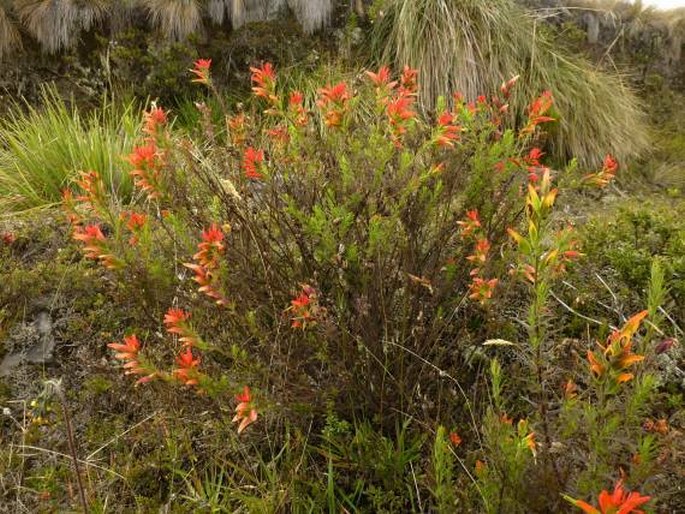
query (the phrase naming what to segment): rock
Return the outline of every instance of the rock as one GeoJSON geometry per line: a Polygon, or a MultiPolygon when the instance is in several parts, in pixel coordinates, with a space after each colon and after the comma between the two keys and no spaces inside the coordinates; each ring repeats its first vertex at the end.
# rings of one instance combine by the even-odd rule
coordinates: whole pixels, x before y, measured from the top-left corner
{"type": "Polygon", "coordinates": [[[16,350],[6,355],[0,364],[0,377],[9,376],[13,369],[24,363],[39,364],[45,364],[52,361],[55,347],[55,340],[52,331],[52,321],[48,311],[40,311],[32,323],[26,323],[18,327],[10,336],[10,343],[16,350]]]}

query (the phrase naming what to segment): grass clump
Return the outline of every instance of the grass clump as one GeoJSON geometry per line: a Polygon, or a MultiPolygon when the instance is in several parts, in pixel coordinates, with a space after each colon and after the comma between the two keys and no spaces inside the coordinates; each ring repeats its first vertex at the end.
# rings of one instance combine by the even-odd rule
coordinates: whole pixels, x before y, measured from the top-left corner
{"type": "Polygon", "coordinates": [[[131,193],[131,181],[127,174],[121,172],[124,156],[129,152],[139,123],[132,105],[118,106],[111,102],[105,102],[101,108],[85,115],[75,108],[69,107],[53,89],[47,88],[43,91],[42,107],[25,107],[17,104],[0,124],[0,213],[14,212],[47,206],[60,201],[62,191],[73,177],[80,171],[99,169],[109,192],[124,197],[131,193]]]}
{"type": "Polygon", "coordinates": [[[556,108],[561,122],[549,136],[549,143],[558,158],[563,159],[573,156],[585,164],[596,164],[607,151],[623,160],[637,154],[646,147],[648,141],[643,117],[637,100],[618,76],[598,71],[585,61],[566,55],[554,48],[537,26],[537,22],[510,0],[483,1],[474,0],[390,0],[385,5],[383,17],[378,20],[375,39],[384,60],[418,68],[425,84],[420,98],[425,109],[431,110],[439,96],[459,91],[471,100],[484,91],[493,91],[513,75],[521,74],[524,84],[510,100],[510,106],[520,118],[524,113],[528,100],[544,90],[551,90],[557,99],[556,108]]]}

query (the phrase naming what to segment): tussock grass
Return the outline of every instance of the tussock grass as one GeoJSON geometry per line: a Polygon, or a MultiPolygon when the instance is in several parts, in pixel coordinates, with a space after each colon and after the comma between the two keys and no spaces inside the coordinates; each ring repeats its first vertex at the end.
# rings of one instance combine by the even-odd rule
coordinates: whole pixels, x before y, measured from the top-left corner
{"type": "Polygon", "coordinates": [[[15,8],[23,24],[47,52],[52,53],[71,46],[81,30],[88,30],[107,15],[108,4],[107,0],[63,0],[58,2],[51,0],[16,0],[15,8]]]}
{"type": "Polygon", "coordinates": [[[0,5],[0,59],[7,55],[11,49],[15,47],[20,40],[20,35],[15,25],[9,17],[5,9],[0,5]]]}
{"type": "Polygon", "coordinates": [[[202,11],[200,3],[196,0],[144,0],[144,4],[149,13],[152,24],[165,34],[172,39],[179,40],[184,39],[200,28],[202,20],[202,11]]]}
{"type": "Polygon", "coordinates": [[[519,74],[523,77],[511,102],[512,109],[519,115],[524,112],[529,99],[547,89],[553,91],[560,121],[550,135],[550,144],[553,154],[560,160],[575,155],[584,165],[595,165],[609,151],[624,160],[638,154],[648,143],[643,114],[636,98],[626,87],[620,77],[598,71],[585,61],[564,55],[542,36],[533,17],[527,15],[510,0],[391,0],[384,16],[376,26],[375,41],[383,60],[400,66],[406,64],[419,69],[423,86],[419,99],[424,107],[431,110],[439,96],[459,91],[471,99],[482,93],[491,92],[512,75],[519,74]]]}
{"type": "Polygon", "coordinates": [[[118,197],[128,197],[132,188],[122,159],[131,149],[139,121],[133,106],[118,107],[111,103],[104,103],[101,109],[86,116],[67,106],[51,88],[43,91],[43,108],[15,106],[0,126],[0,214],[43,207],[60,201],[62,188],[80,171],[96,170],[101,173],[110,191],[118,197]]]}

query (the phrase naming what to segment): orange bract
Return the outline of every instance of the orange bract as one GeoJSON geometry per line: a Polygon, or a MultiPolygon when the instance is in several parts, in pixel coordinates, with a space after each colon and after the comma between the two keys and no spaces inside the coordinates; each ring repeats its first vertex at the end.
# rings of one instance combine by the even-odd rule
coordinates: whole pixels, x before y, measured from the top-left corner
{"type": "Polygon", "coordinates": [[[639,495],[641,494],[637,492],[628,492],[624,490],[622,481],[620,479],[616,484],[613,492],[611,493],[607,490],[603,490],[598,496],[599,508],[581,500],[576,500],[566,496],[564,498],[587,514],[643,514],[643,511],[636,508],[648,502],[652,497],[639,495]]]}
{"type": "Polygon", "coordinates": [[[236,395],[236,400],[239,402],[235,410],[235,415],[231,422],[239,422],[238,430],[238,434],[242,433],[248,426],[256,421],[258,417],[257,411],[252,404],[252,400],[249,386],[244,386],[242,393],[236,395]]]}

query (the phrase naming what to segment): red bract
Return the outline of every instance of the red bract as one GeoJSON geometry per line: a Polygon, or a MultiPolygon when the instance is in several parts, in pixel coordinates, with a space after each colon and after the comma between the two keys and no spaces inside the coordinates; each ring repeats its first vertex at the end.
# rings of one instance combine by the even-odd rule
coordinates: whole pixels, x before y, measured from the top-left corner
{"type": "Polygon", "coordinates": [[[607,490],[603,490],[598,496],[599,508],[581,500],[576,500],[569,497],[565,496],[567,500],[587,514],[643,514],[642,510],[636,508],[646,503],[652,498],[648,496],[643,496],[637,492],[629,492],[624,490],[622,481],[620,479],[616,484],[613,492],[611,493],[607,490]]]}
{"type": "Polygon", "coordinates": [[[0,238],[4,245],[9,246],[14,243],[16,239],[15,235],[11,232],[3,232],[0,238]]]}
{"type": "Polygon", "coordinates": [[[585,176],[583,180],[587,183],[602,188],[609,184],[614,179],[619,168],[619,165],[615,158],[609,154],[607,154],[604,160],[602,169],[598,172],[585,176]]]}
{"type": "Polygon", "coordinates": [[[295,91],[290,94],[288,105],[288,110],[293,119],[295,124],[300,127],[305,126],[308,122],[307,112],[304,107],[304,99],[303,94],[299,91],[295,91]]]}
{"type": "Polygon", "coordinates": [[[86,258],[100,261],[107,269],[116,269],[122,267],[123,263],[109,252],[106,243],[106,238],[98,225],[93,224],[85,227],[75,226],[72,237],[76,240],[80,241],[84,243],[84,251],[86,258]]]}
{"type": "Polygon", "coordinates": [[[151,381],[157,375],[154,371],[147,368],[140,363],[139,353],[140,347],[140,343],[135,334],[124,337],[124,344],[118,343],[110,343],[106,346],[116,351],[114,358],[125,362],[123,366],[126,375],[133,374],[142,375],[146,375],[138,380],[137,383],[142,383],[151,381]]]}
{"type": "Polygon", "coordinates": [[[197,369],[200,363],[200,358],[194,358],[192,351],[190,347],[187,347],[176,359],[177,368],[172,371],[172,376],[187,386],[192,386],[198,384],[199,373],[197,369]]]}
{"type": "Polygon", "coordinates": [[[437,134],[435,137],[435,142],[438,146],[445,147],[453,147],[456,142],[460,140],[461,127],[453,124],[455,118],[454,114],[448,111],[444,111],[439,117],[438,120],[437,134]]]}
{"type": "Polygon", "coordinates": [[[418,75],[418,70],[410,68],[411,67],[405,65],[400,79],[400,95],[415,95],[418,89],[418,85],[417,81],[418,75]]]}
{"type": "Polygon", "coordinates": [[[179,336],[179,341],[185,346],[198,346],[201,344],[201,340],[198,335],[187,322],[191,315],[191,313],[177,308],[170,308],[164,316],[164,322],[167,332],[171,334],[175,334],[179,336]]]}
{"type": "Polygon", "coordinates": [[[260,170],[264,159],[264,154],[263,150],[257,150],[251,146],[245,149],[243,156],[243,167],[245,176],[251,180],[260,180],[264,177],[260,170]]]}
{"type": "Polygon", "coordinates": [[[134,179],[134,184],[147,194],[147,198],[150,200],[162,197],[160,178],[160,170],[163,163],[161,154],[158,149],[154,141],[150,141],[145,145],[135,147],[133,151],[128,157],[128,161],[135,168],[129,173],[134,179]]]}
{"type": "Polygon", "coordinates": [[[252,404],[252,400],[249,386],[244,386],[243,390],[241,394],[236,395],[236,400],[239,402],[235,410],[235,415],[231,422],[240,422],[238,429],[238,434],[242,433],[248,426],[257,420],[258,416],[257,410],[255,408],[252,404]]]}
{"type": "Polygon", "coordinates": [[[397,81],[391,81],[391,73],[390,68],[386,66],[382,66],[377,73],[366,71],[366,75],[370,78],[371,82],[375,85],[376,96],[377,100],[380,105],[386,105],[389,97],[397,85],[397,81]]]}
{"type": "Polygon", "coordinates": [[[520,132],[520,137],[534,132],[537,125],[545,122],[554,121],[554,117],[544,115],[553,107],[553,99],[551,91],[545,91],[542,95],[533,101],[528,108],[528,119],[527,124],[520,132]]]}
{"type": "Polygon", "coordinates": [[[214,271],[219,265],[219,258],[225,249],[223,242],[224,235],[219,226],[214,224],[208,229],[202,231],[202,240],[198,245],[199,251],[192,257],[198,264],[192,264],[186,263],[183,265],[195,273],[194,281],[200,285],[198,291],[215,300],[218,305],[229,305],[228,301],[218,290],[214,284],[214,271]]]}
{"type": "Polygon", "coordinates": [[[251,74],[251,81],[254,85],[252,88],[253,93],[258,97],[264,98],[274,105],[278,103],[278,98],[275,93],[276,76],[272,64],[267,62],[260,67],[250,67],[251,74]]]}
{"type": "Polygon", "coordinates": [[[392,89],[396,83],[390,81],[391,76],[391,72],[389,66],[382,66],[377,73],[369,71],[365,72],[375,86],[379,88],[385,87],[392,89]]]}
{"type": "Polygon", "coordinates": [[[414,99],[406,95],[402,95],[388,101],[386,111],[390,124],[390,128],[393,140],[396,146],[400,146],[400,138],[406,132],[417,113],[411,109],[414,99]]]}
{"type": "Polygon", "coordinates": [[[133,246],[138,243],[138,236],[147,223],[147,217],[144,213],[128,212],[121,213],[120,219],[124,220],[126,224],[126,228],[133,234],[129,239],[129,244],[133,246]]]}
{"type": "Polygon", "coordinates": [[[143,132],[154,139],[167,123],[167,115],[163,109],[158,107],[152,107],[151,109],[143,114],[144,119],[143,132]]]}
{"type": "Polygon", "coordinates": [[[291,301],[291,305],[287,310],[292,312],[291,323],[291,328],[300,328],[305,329],[309,326],[316,324],[316,318],[321,309],[318,305],[316,290],[307,284],[302,284],[302,288],[300,294],[291,301]]]}
{"type": "Polygon", "coordinates": [[[479,301],[482,305],[492,298],[495,288],[499,281],[498,279],[492,279],[488,280],[478,277],[474,277],[470,287],[470,294],[468,298],[479,301]]]}
{"type": "Polygon", "coordinates": [[[194,68],[188,71],[194,74],[197,78],[192,79],[192,82],[206,85],[210,85],[210,69],[212,61],[211,59],[200,59],[194,62],[194,68]]]}
{"type": "Polygon", "coordinates": [[[79,178],[79,179],[74,182],[83,190],[84,194],[77,197],[76,200],[89,203],[92,207],[102,203],[105,197],[103,185],[98,173],[95,171],[89,171],[87,172],[81,172],[79,178]]]}
{"type": "Polygon", "coordinates": [[[329,127],[337,127],[341,125],[346,110],[347,104],[351,96],[347,89],[346,83],[342,82],[335,85],[326,87],[319,90],[319,98],[316,103],[322,110],[324,114],[324,123],[329,127]]]}
{"type": "Polygon", "coordinates": [[[457,223],[461,228],[460,233],[463,239],[475,233],[481,226],[478,210],[473,209],[466,212],[466,218],[463,220],[457,221],[457,223]]]}

